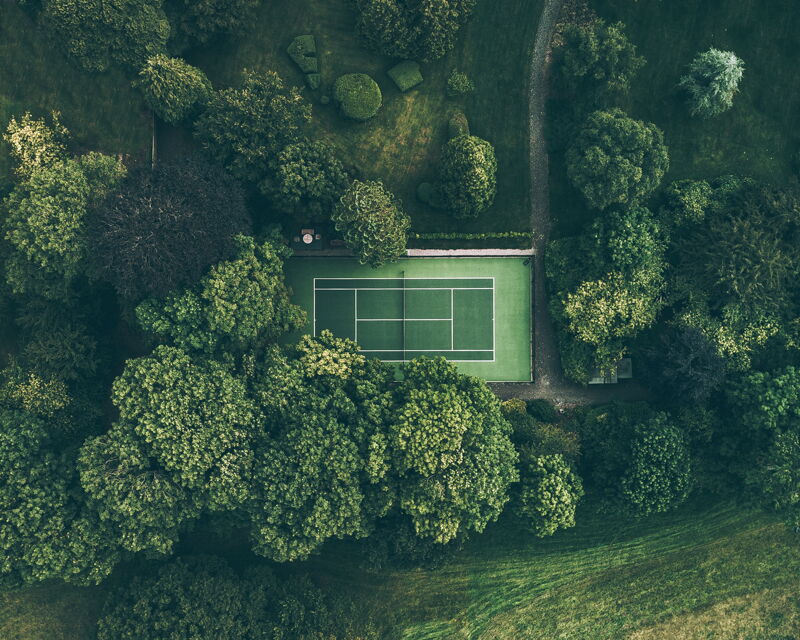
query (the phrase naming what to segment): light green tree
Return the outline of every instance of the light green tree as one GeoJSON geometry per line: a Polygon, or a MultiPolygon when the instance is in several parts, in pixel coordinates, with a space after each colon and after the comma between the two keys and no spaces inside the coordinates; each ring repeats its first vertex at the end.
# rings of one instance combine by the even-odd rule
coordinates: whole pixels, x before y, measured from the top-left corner
{"type": "Polygon", "coordinates": [[[708,118],[721,114],[731,108],[744,72],[744,63],[732,52],[719,50],[712,47],[707,51],[698,54],[689,66],[689,73],[682,77],[679,86],[688,92],[692,115],[708,118]]]}
{"type": "Polygon", "coordinates": [[[197,113],[207,101],[212,91],[212,86],[204,72],[179,58],[171,58],[163,54],[159,54],[148,59],[134,84],[141,89],[148,104],[161,119],[169,123],[177,123],[197,113]]]}

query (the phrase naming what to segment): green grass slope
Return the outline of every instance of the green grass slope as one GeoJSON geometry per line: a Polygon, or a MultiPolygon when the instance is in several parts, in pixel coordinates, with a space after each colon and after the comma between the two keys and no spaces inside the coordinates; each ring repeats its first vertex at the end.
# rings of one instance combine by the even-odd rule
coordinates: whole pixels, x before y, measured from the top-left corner
{"type": "Polygon", "coordinates": [[[529,230],[528,107],[528,61],[543,0],[487,0],[479,2],[470,24],[461,32],[455,49],[442,60],[422,65],[424,83],[406,93],[400,93],[386,73],[397,62],[362,49],[354,34],[355,16],[348,0],[273,0],[263,3],[251,29],[241,38],[227,40],[189,56],[192,62],[204,69],[217,87],[238,83],[242,68],[276,70],[290,83],[303,87],[303,76],[284,51],[294,36],[308,33],[315,34],[320,58],[323,91],[328,93],[338,75],[359,72],[371,74],[383,91],[383,106],[376,117],[365,123],[349,121],[340,116],[335,105],[320,105],[317,92],[303,91],[314,104],[314,135],[329,139],[341,149],[348,164],[358,166],[367,177],[381,179],[402,198],[417,232],[458,232],[523,231],[529,230]],[[445,213],[428,208],[415,198],[418,184],[434,177],[442,144],[446,141],[449,113],[463,107],[470,121],[472,133],[493,142],[498,158],[498,195],[493,207],[474,221],[456,221],[445,213]],[[475,94],[461,100],[449,100],[445,95],[447,77],[454,67],[469,74],[476,86],[475,94]]]}
{"type": "MultiPolygon", "coordinates": [[[[454,562],[437,571],[402,571],[378,575],[365,573],[357,568],[359,562],[354,544],[336,543],[312,561],[291,566],[288,570],[309,571],[330,588],[353,593],[363,605],[362,610],[384,629],[384,637],[408,640],[502,639],[629,640],[733,639],[776,640],[800,637],[800,602],[797,598],[800,572],[800,545],[781,523],[762,513],[725,505],[710,508],[698,502],[676,512],[642,521],[598,519],[585,514],[578,527],[545,540],[537,540],[508,524],[495,525],[484,536],[476,538],[454,562]]],[[[90,640],[93,636],[93,622],[108,589],[46,585],[0,596],[0,636],[5,640],[90,640]]],[[[240,566],[253,562],[240,552],[231,559],[240,566]]],[[[213,552],[215,546],[198,545],[197,552],[213,552]]]]}
{"type": "MultiPolygon", "coordinates": [[[[37,24],[12,0],[0,0],[0,130],[4,130],[10,117],[29,111],[39,117],[54,110],[61,111],[63,124],[69,129],[77,147],[111,153],[146,155],[150,147],[151,120],[139,93],[130,86],[130,79],[118,70],[96,75],[81,71],[37,24]]],[[[0,190],[7,186],[10,178],[10,163],[5,145],[0,142],[0,190]]]]}

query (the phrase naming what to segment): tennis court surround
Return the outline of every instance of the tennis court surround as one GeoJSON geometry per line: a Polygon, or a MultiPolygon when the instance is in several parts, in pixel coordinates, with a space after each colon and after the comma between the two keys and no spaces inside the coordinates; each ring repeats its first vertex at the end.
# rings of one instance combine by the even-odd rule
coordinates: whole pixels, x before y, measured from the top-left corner
{"type": "Polygon", "coordinates": [[[400,362],[421,356],[442,356],[456,363],[465,372],[495,381],[527,381],[531,379],[531,300],[530,295],[531,269],[523,257],[407,258],[375,270],[349,258],[325,258],[295,257],[287,263],[287,281],[293,291],[293,301],[305,307],[310,319],[302,333],[318,334],[327,328],[338,336],[355,340],[367,355],[389,362],[400,362]]]}

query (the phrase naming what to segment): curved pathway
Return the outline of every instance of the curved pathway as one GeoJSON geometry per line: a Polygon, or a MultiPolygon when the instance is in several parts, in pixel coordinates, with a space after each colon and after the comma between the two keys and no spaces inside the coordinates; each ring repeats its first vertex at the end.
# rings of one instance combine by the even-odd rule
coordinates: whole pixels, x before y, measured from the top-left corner
{"type": "Polygon", "coordinates": [[[532,301],[533,305],[534,383],[494,383],[490,385],[500,397],[545,398],[559,405],[601,403],[613,400],[636,400],[645,398],[648,394],[644,388],[632,381],[619,385],[601,385],[585,387],[565,381],[561,367],[557,338],[548,305],[544,269],[544,250],[549,238],[551,227],[549,204],[549,161],[545,136],[545,123],[552,41],[565,0],[545,0],[537,29],[530,63],[529,114],[531,188],[531,227],[533,231],[534,272],[532,301]]]}

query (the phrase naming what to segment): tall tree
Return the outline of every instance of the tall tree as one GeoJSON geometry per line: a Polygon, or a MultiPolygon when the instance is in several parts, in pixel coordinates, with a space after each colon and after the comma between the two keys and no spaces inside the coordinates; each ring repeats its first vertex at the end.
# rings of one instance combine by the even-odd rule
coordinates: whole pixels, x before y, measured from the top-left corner
{"type": "Polygon", "coordinates": [[[165,9],[172,25],[170,40],[170,48],[179,51],[192,47],[205,44],[221,36],[235,34],[243,31],[252,20],[261,0],[165,0],[165,9]]]}
{"type": "Polygon", "coordinates": [[[490,143],[475,136],[463,135],[450,139],[444,146],[440,169],[439,181],[436,186],[435,202],[452,211],[456,218],[476,218],[493,203],[496,192],[496,178],[497,164],[494,149],[490,143]]]}
{"type": "Polygon", "coordinates": [[[595,111],[590,115],[567,151],[567,168],[570,179],[581,192],[591,207],[603,209],[613,204],[627,204],[641,200],[656,189],[669,166],[669,160],[663,134],[654,124],[647,124],[628,117],[621,109],[616,108],[606,111],[595,111]]]}
{"type": "Polygon", "coordinates": [[[689,73],[681,78],[680,85],[688,94],[692,114],[707,118],[721,114],[731,108],[744,72],[744,63],[732,52],[718,50],[712,47],[708,51],[698,54],[689,66],[689,73]]]}
{"type": "Polygon", "coordinates": [[[184,159],[178,164],[161,164],[154,168],[133,170],[118,192],[109,197],[91,215],[89,221],[89,248],[97,275],[109,281],[121,296],[134,300],[150,295],[164,295],[176,289],[194,284],[212,264],[230,256],[235,248],[234,235],[249,231],[250,221],[241,187],[220,168],[195,159],[184,159]]]}
{"type": "Polygon", "coordinates": [[[213,87],[204,72],[179,58],[171,58],[163,54],[159,54],[148,59],[146,63],[139,72],[139,77],[134,84],[141,89],[148,104],[160,118],[169,123],[177,123],[194,115],[206,104],[213,87]]]}

